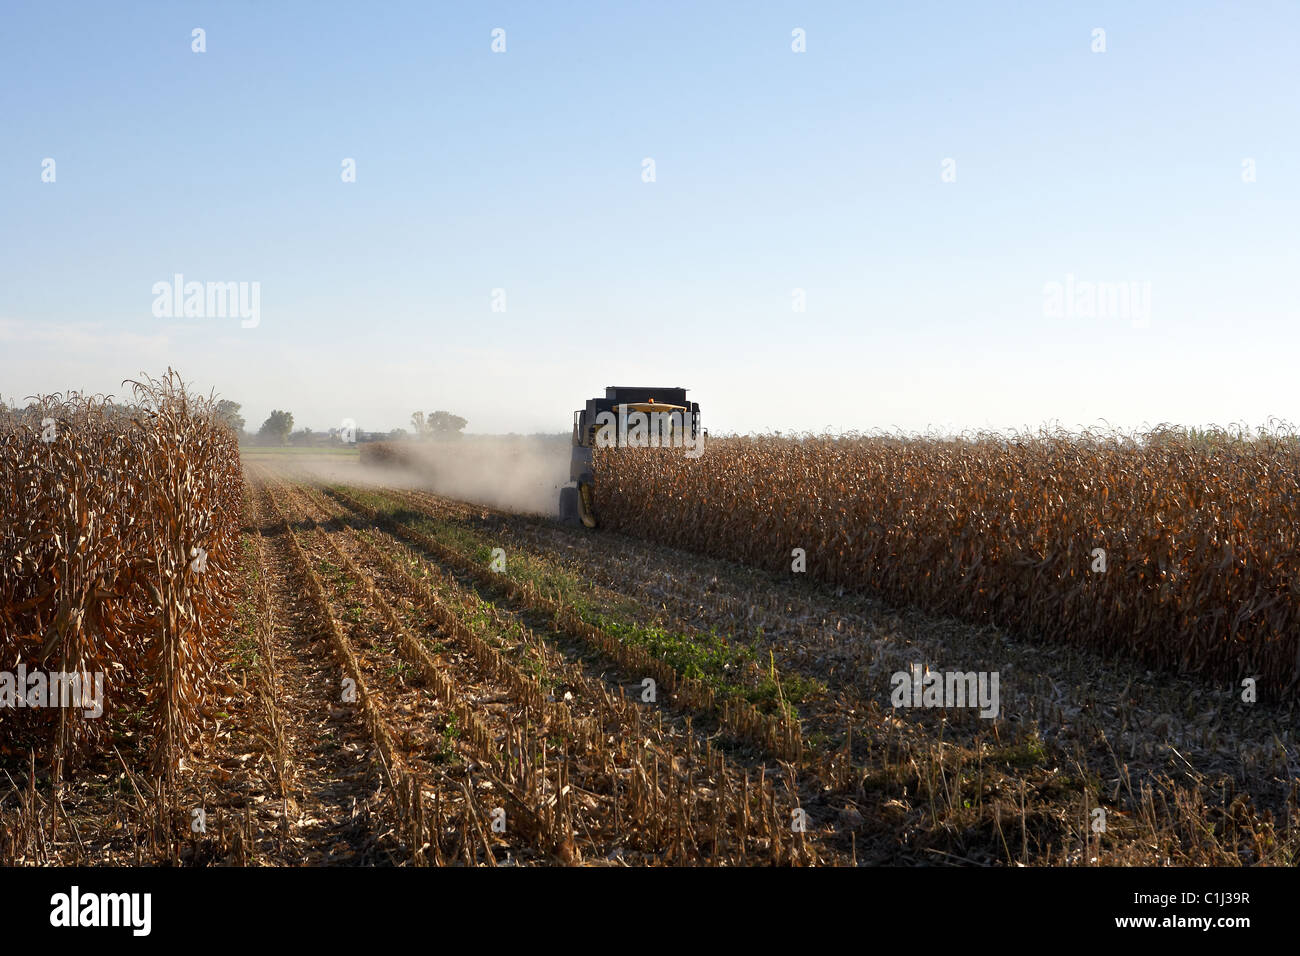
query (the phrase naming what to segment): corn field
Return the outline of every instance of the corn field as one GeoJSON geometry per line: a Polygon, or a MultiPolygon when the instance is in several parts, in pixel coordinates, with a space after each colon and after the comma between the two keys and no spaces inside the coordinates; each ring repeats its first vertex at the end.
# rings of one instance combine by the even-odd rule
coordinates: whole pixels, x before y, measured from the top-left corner
{"type": "Polygon", "coordinates": [[[885,439],[717,440],[695,461],[671,449],[599,453],[596,504],[605,522],[634,532],[614,535],[458,500],[335,460],[235,454],[234,435],[172,378],[139,384],[130,403],[53,395],[3,423],[5,532],[0,559],[0,669],[103,670],[109,677],[104,720],[70,708],[0,709],[0,864],[476,866],[588,865],[1149,864],[1292,864],[1297,836],[1274,821],[1297,819],[1300,785],[1278,789],[1297,745],[1284,708],[1223,706],[1224,689],[1168,674],[1136,675],[1036,641],[995,640],[957,615],[1030,629],[1056,640],[1141,652],[1157,662],[1287,684],[1290,600],[1263,604],[1270,585],[1288,591],[1294,449],[1285,438],[1226,436],[950,441],[885,439]],[[893,701],[895,677],[910,666],[1008,675],[991,717],[959,702],[913,708],[893,701]],[[879,590],[950,612],[945,619],[836,595],[837,586],[879,590]],[[644,535],[718,553],[721,562],[638,539],[644,535]],[[1166,773],[1172,748],[1196,774],[1175,779],[1166,773]],[[791,573],[794,549],[805,549],[808,574],[791,573]],[[1092,828],[1096,810],[1111,814],[1105,831],[1092,828]]]}
{"type": "Polygon", "coordinates": [[[0,743],[48,743],[55,773],[109,739],[116,712],[141,712],[158,772],[171,771],[194,728],[213,666],[210,638],[229,624],[237,594],[236,565],[243,477],[235,434],[214,417],[212,400],[193,397],[171,371],[163,379],[132,382],[129,403],[78,394],[46,396],[0,419],[0,497],[5,518],[0,530],[0,671],[103,675],[103,719],[69,706],[5,710],[0,743]]]}
{"type": "Polygon", "coordinates": [[[871,591],[893,600],[1051,640],[1133,655],[1149,665],[1230,680],[1257,677],[1261,694],[1292,695],[1300,682],[1300,447],[1291,433],[1189,433],[1161,430],[1137,436],[1045,433],[1013,440],[990,436],[953,440],[897,437],[729,438],[714,440],[698,460],[669,452],[612,449],[597,451],[598,509],[607,525],[659,542],[788,574],[795,568],[794,549],[805,549],[807,574],[834,586],[871,591]]]}

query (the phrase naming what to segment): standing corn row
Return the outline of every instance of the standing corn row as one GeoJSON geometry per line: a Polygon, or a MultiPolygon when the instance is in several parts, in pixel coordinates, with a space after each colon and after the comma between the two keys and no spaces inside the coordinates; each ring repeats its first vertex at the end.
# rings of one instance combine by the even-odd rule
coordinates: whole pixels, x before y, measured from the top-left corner
{"type": "Polygon", "coordinates": [[[50,739],[55,772],[62,773],[63,759],[82,753],[104,737],[118,707],[144,707],[158,769],[173,769],[193,729],[213,664],[209,639],[231,621],[237,585],[235,571],[242,477],[235,434],[214,416],[212,400],[191,397],[171,370],[164,379],[132,382],[133,400],[127,405],[79,394],[47,396],[0,421],[0,672],[103,675],[103,717],[49,699],[44,706],[0,709],[0,739],[31,744],[50,739]]]}
{"type": "Polygon", "coordinates": [[[1300,684],[1300,444],[1292,433],[1185,433],[1168,429],[1137,436],[1045,433],[1029,438],[730,438],[714,440],[700,459],[654,450],[605,449],[597,452],[599,511],[606,525],[665,543],[789,574],[798,567],[794,549],[805,549],[807,574],[834,585],[869,589],[895,600],[1040,636],[1134,654],[1151,665],[1235,680],[1255,676],[1264,694],[1292,694],[1300,684]]]}

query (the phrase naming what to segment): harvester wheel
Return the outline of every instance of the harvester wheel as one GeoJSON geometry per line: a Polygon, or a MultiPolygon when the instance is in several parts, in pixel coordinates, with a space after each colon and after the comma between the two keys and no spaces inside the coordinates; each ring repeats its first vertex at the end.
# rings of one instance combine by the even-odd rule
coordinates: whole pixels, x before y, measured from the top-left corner
{"type": "Polygon", "coordinates": [[[559,520],[566,524],[577,524],[579,520],[579,495],[577,487],[561,487],[559,498],[559,520]]]}
{"type": "Polygon", "coordinates": [[[583,524],[588,528],[593,529],[599,526],[594,506],[594,486],[589,483],[579,483],[578,488],[578,513],[583,524]]]}

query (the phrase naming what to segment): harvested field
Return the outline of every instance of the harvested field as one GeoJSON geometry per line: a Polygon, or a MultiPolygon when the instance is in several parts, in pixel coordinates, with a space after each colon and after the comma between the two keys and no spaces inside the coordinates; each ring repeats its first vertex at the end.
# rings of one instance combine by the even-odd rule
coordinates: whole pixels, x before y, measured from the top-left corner
{"type": "Polygon", "coordinates": [[[1297,771],[1292,711],[1286,702],[1244,703],[1236,685],[1140,665],[1121,648],[1066,641],[897,605],[827,580],[700,555],[614,531],[592,533],[544,518],[457,501],[343,461],[321,471],[303,456],[249,455],[237,493],[236,608],[226,625],[205,632],[212,668],[196,710],[200,727],[169,779],[151,769],[152,733],[120,710],[103,723],[101,747],[58,784],[47,742],[6,735],[0,764],[14,782],[0,800],[4,861],[269,865],[1116,865],[1291,864],[1296,856],[1297,771]],[[1000,701],[991,718],[969,707],[895,706],[892,683],[913,668],[1000,674],[1000,701]]]}

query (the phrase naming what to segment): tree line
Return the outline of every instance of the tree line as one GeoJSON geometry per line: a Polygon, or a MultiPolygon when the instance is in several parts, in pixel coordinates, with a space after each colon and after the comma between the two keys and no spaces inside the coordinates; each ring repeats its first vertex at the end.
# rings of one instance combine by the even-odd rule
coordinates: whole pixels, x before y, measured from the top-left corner
{"type": "Polygon", "coordinates": [[[421,440],[453,440],[463,437],[463,430],[468,423],[467,419],[445,410],[437,410],[426,415],[423,411],[414,411],[410,418],[412,429],[396,428],[384,433],[363,432],[359,429],[332,428],[325,432],[314,432],[308,427],[294,432],[294,416],[290,411],[274,409],[254,434],[245,433],[246,419],[240,414],[242,405],[230,400],[222,400],[217,403],[216,414],[234,430],[242,442],[253,444],[276,445],[315,445],[336,444],[379,438],[394,440],[412,439],[421,440]]]}

